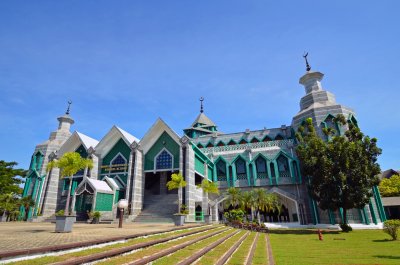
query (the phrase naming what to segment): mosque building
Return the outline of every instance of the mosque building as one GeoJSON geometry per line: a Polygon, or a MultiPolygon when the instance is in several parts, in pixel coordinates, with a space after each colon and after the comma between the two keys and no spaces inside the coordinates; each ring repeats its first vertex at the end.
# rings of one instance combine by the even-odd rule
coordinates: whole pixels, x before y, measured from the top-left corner
{"type": "MultiPolygon", "coordinates": [[[[67,152],[78,152],[83,158],[91,158],[95,167],[81,171],[72,177],[71,204],[71,212],[77,215],[78,220],[84,220],[88,211],[100,211],[103,219],[115,220],[118,214],[117,204],[120,199],[127,199],[129,203],[125,218],[130,221],[168,221],[176,211],[177,192],[167,190],[166,185],[172,173],[181,172],[187,183],[183,195],[183,202],[188,208],[187,222],[202,221],[203,214],[211,214],[214,221],[218,221],[224,208],[223,193],[228,187],[237,187],[243,190],[262,188],[277,195],[283,206],[281,213],[268,212],[266,222],[283,222],[301,225],[316,224],[340,224],[342,211],[328,211],[320,209],[315,201],[309,196],[305,179],[301,174],[299,161],[295,152],[296,142],[294,133],[306,118],[311,118],[321,137],[325,137],[322,132],[322,128],[334,128],[338,133],[342,133],[340,126],[333,121],[336,115],[343,114],[349,122],[358,126],[356,117],[353,110],[336,102],[334,95],[322,88],[321,81],[324,75],[307,67],[307,71],[298,82],[305,87],[305,94],[300,101],[300,111],[294,116],[290,125],[283,125],[278,128],[266,128],[233,133],[220,133],[218,127],[203,111],[203,99],[201,99],[201,111],[192,124],[184,130],[182,137],[159,117],[141,139],[114,125],[104,137],[99,141],[77,131],[71,133],[70,128],[74,121],[69,112],[58,118],[59,125],[57,130],[51,133],[48,140],[36,146],[22,196],[32,196],[37,205],[28,212],[29,217],[42,221],[50,218],[59,210],[65,207],[70,178],[60,179],[60,169],[54,168],[47,173],[46,168],[49,161],[59,158],[67,152]],[[202,189],[197,186],[204,178],[217,183],[222,195],[210,203],[202,189]]],[[[378,224],[386,220],[379,192],[375,187],[370,203],[362,209],[353,209],[348,211],[349,223],[378,224]]]]}

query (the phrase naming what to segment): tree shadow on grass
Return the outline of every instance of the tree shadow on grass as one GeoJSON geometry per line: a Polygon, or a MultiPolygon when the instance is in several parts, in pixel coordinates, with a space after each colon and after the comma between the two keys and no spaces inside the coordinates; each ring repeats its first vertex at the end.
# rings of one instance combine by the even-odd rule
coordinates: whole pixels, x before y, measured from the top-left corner
{"type": "MultiPolygon", "coordinates": [[[[271,234],[295,234],[299,235],[304,234],[304,235],[309,234],[317,234],[318,232],[317,230],[313,230],[293,229],[270,229],[269,232],[271,234]]],[[[321,230],[322,234],[340,234],[340,231],[332,230],[321,230]]]]}
{"type": "Polygon", "coordinates": [[[400,259],[400,256],[386,255],[374,255],[373,257],[388,259],[400,259]]]}
{"type": "Polygon", "coordinates": [[[393,240],[389,239],[382,239],[378,240],[371,240],[374,242],[393,242],[393,240]]]}

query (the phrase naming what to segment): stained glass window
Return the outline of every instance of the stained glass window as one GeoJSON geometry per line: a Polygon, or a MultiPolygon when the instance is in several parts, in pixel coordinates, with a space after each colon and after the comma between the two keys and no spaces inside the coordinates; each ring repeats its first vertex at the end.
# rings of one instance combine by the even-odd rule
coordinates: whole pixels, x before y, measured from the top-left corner
{"type": "Polygon", "coordinates": [[[220,177],[220,176],[222,177],[226,177],[226,165],[224,161],[220,160],[219,160],[217,164],[217,176],[220,177]]]}
{"type": "Polygon", "coordinates": [[[113,173],[118,172],[123,172],[127,171],[127,163],[123,156],[120,154],[118,154],[117,157],[115,157],[111,163],[112,167],[111,166],[111,170],[113,173]]]}
{"type": "Polygon", "coordinates": [[[164,150],[157,156],[156,161],[156,169],[172,169],[172,156],[165,150],[164,150]]]}
{"type": "Polygon", "coordinates": [[[266,171],[266,164],[265,160],[262,157],[258,157],[256,161],[256,168],[258,173],[265,173],[266,171]]]}
{"type": "Polygon", "coordinates": [[[246,174],[245,161],[244,163],[243,159],[238,159],[236,162],[236,170],[237,174],[246,174]]]}

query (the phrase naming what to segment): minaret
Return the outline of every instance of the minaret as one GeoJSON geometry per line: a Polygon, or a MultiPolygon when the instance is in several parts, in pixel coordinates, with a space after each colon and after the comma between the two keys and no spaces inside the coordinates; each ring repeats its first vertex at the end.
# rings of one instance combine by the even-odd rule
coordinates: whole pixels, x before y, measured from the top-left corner
{"type": "Polygon", "coordinates": [[[50,133],[49,139],[42,143],[37,145],[33,155],[31,164],[25,185],[23,196],[32,196],[37,205],[28,213],[29,217],[36,216],[40,213],[44,216],[42,218],[50,216],[55,213],[56,208],[59,177],[59,169],[56,168],[46,173],[46,168],[49,161],[56,158],[56,153],[65,142],[71,135],[70,128],[74,121],[69,114],[70,112],[71,101],[69,100],[67,110],[64,115],[57,118],[59,124],[57,130],[50,133]]]}
{"type": "Polygon", "coordinates": [[[216,124],[209,119],[204,113],[204,109],[203,104],[204,99],[202,96],[199,100],[201,104],[200,105],[200,113],[190,127],[191,128],[184,129],[184,133],[189,137],[192,138],[196,138],[200,136],[207,135],[215,133],[218,134],[216,124]]]}
{"type": "MultiPolygon", "coordinates": [[[[324,90],[321,82],[324,76],[324,74],[318,71],[311,71],[311,67],[308,62],[307,57],[308,53],[302,57],[304,57],[306,61],[306,73],[300,78],[299,83],[304,86],[306,95],[301,98],[300,103],[300,110],[294,117],[292,121],[292,125],[295,131],[306,118],[312,118],[315,126],[322,129],[323,125],[322,122],[325,122],[329,115],[336,117],[337,114],[343,114],[347,119],[350,115],[354,117],[354,111],[351,109],[336,102],[335,95],[328,91],[324,90]]],[[[319,130],[319,131],[322,136],[322,130],[319,130]]]]}

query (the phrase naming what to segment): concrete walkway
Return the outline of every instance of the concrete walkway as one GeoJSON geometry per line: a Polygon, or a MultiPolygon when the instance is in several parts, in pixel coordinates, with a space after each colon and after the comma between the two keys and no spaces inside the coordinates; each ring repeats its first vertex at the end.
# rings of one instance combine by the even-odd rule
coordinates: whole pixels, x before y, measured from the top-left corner
{"type": "MultiPolygon", "coordinates": [[[[0,223],[0,251],[10,251],[43,247],[49,246],[62,245],[70,243],[75,243],[121,236],[133,235],[142,233],[167,230],[175,227],[174,224],[168,223],[134,223],[124,224],[122,229],[118,229],[118,224],[82,224],[80,223],[74,224],[73,232],[69,233],[54,233],[55,223],[37,223],[15,222],[8,222],[6,223],[0,223]]],[[[198,224],[191,224],[183,226],[186,227],[194,226],[198,224]]]]}

